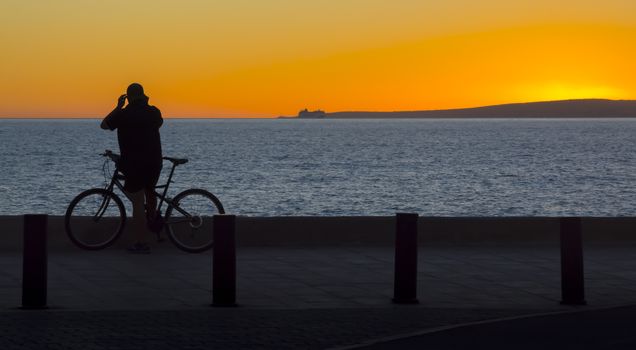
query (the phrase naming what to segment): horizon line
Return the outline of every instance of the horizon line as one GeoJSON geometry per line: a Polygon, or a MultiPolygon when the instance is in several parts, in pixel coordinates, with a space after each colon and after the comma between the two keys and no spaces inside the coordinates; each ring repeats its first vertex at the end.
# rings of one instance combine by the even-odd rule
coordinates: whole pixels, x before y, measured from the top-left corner
{"type": "MultiPolygon", "coordinates": [[[[389,113],[412,112],[445,111],[484,108],[499,106],[512,105],[558,102],[577,101],[612,101],[616,102],[627,101],[632,101],[636,102],[636,99],[619,99],[597,98],[581,98],[577,99],[569,99],[547,100],[537,101],[515,102],[482,105],[467,107],[444,108],[436,109],[431,109],[391,110],[379,111],[365,110],[346,110],[330,112],[326,112],[327,114],[338,113],[389,113]]],[[[162,117],[168,119],[277,119],[285,115],[277,115],[275,116],[263,116],[259,117],[249,116],[206,116],[202,117],[194,116],[168,116],[162,117]]],[[[106,116],[31,116],[0,116],[0,119],[102,119],[106,116]]]]}

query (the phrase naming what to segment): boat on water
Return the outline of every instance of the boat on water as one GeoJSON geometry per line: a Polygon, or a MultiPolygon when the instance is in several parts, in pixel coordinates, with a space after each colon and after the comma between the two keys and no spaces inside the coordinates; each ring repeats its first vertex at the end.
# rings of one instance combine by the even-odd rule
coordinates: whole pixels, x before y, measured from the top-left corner
{"type": "Polygon", "coordinates": [[[299,112],[297,118],[304,119],[315,119],[324,118],[326,117],[326,113],[324,111],[320,110],[309,111],[308,109],[304,109],[300,111],[299,112]]]}
{"type": "Polygon", "coordinates": [[[308,109],[304,109],[300,111],[299,111],[297,115],[295,116],[279,116],[278,119],[322,119],[327,117],[326,113],[322,110],[318,110],[310,111],[308,109]]]}

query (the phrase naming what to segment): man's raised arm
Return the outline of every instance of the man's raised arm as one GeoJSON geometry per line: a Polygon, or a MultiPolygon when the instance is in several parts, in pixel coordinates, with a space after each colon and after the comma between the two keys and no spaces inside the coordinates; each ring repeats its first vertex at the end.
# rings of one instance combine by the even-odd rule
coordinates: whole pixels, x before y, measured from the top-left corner
{"type": "Polygon", "coordinates": [[[101,129],[108,130],[112,130],[116,129],[117,125],[114,121],[117,115],[119,115],[124,105],[127,96],[124,94],[119,97],[117,105],[114,110],[109,113],[102,121],[100,125],[101,129]]]}

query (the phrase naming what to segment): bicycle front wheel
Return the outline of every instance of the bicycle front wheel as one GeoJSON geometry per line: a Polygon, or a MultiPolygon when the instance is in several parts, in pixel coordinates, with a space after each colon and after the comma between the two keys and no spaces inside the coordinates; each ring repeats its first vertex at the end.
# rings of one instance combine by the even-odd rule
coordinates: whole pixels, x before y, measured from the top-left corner
{"type": "Polygon", "coordinates": [[[224,214],[225,212],[221,202],[211,193],[205,190],[199,189],[189,189],[178,194],[173,200],[166,211],[165,222],[167,232],[170,239],[178,248],[187,252],[196,253],[202,252],[211,248],[213,244],[213,216],[216,214],[224,214]]]}
{"type": "Polygon", "coordinates": [[[125,208],[120,198],[110,191],[103,189],[98,188],[85,191],[81,193],[72,200],[65,214],[65,230],[71,241],[80,248],[90,250],[98,250],[103,249],[111,245],[122,233],[125,223],[126,217],[125,208]]]}

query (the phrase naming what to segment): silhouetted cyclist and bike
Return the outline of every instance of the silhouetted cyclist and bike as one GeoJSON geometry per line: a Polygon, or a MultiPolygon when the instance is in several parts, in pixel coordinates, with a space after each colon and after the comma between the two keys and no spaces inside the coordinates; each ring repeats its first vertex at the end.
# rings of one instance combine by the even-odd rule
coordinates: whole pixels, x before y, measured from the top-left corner
{"type": "Polygon", "coordinates": [[[103,168],[107,182],[106,188],[93,188],[81,193],[71,201],[65,216],[65,225],[66,231],[72,242],[83,249],[96,250],[105,248],[115,242],[122,234],[126,221],[126,212],[122,201],[114,192],[115,186],[132,202],[133,212],[132,222],[137,242],[127,249],[134,253],[149,253],[150,249],[145,240],[147,227],[156,232],[159,240],[161,228],[165,227],[168,236],[177,247],[188,252],[202,252],[212,247],[213,243],[212,221],[215,214],[224,214],[224,209],[219,200],[210,192],[200,189],[191,189],[183,191],[173,198],[168,197],[167,193],[176,167],[188,162],[188,160],[162,156],[159,129],[163,122],[160,111],[156,107],[148,105],[148,100],[139,84],[133,83],[128,87],[126,95],[119,96],[117,107],[101,122],[102,129],[117,130],[121,156],[107,150],[101,155],[106,157],[103,168]],[[164,159],[173,163],[166,184],[157,185],[164,159]],[[115,168],[112,174],[108,174],[108,166],[111,161],[115,163],[115,168]],[[167,205],[165,216],[161,216],[161,207],[165,201],[167,205]],[[124,108],[126,98],[129,104],[124,108]],[[163,189],[161,194],[155,189],[163,189]],[[156,198],[161,198],[158,206],[156,198]]]}

